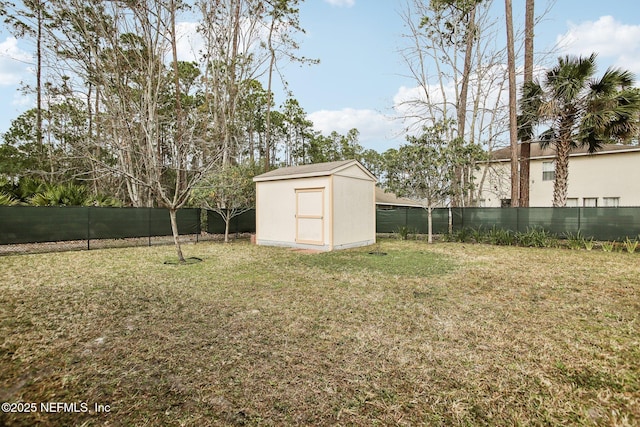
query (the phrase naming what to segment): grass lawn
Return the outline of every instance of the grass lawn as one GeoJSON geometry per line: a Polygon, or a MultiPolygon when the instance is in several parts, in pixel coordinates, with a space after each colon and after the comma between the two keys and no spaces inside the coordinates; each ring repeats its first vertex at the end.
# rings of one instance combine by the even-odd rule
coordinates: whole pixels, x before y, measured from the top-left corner
{"type": "Polygon", "coordinates": [[[307,254],[284,249],[208,242],[185,246],[185,255],[201,257],[204,262],[183,266],[162,264],[175,256],[171,246],[131,248],[0,257],[0,402],[37,404],[35,413],[0,413],[0,425],[147,425],[151,426],[264,425],[638,425],[640,421],[640,255],[559,249],[535,249],[466,244],[383,240],[378,248],[387,255],[369,254],[373,247],[325,254],[307,254]],[[45,413],[40,403],[76,403],[76,412],[45,413]]]}

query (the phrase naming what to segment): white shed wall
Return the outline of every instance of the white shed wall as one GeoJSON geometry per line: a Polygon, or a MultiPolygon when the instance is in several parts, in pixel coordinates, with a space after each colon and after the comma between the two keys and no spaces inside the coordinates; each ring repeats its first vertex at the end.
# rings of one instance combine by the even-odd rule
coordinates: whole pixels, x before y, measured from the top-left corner
{"type": "Polygon", "coordinates": [[[347,170],[347,174],[355,178],[342,176],[345,171],[341,171],[339,175],[333,175],[333,190],[334,196],[333,205],[334,215],[333,219],[334,227],[333,233],[334,238],[333,243],[335,249],[370,245],[375,243],[375,182],[363,179],[363,172],[357,168],[359,173],[347,170]]]}
{"type": "Polygon", "coordinates": [[[329,241],[331,221],[330,208],[331,204],[330,177],[318,177],[316,178],[304,178],[257,182],[256,193],[256,240],[258,244],[276,246],[308,247],[318,249],[329,249],[329,241]],[[324,245],[296,244],[296,189],[310,189],[312,188],[324,188],[324,210],[323,227],[324,245]]]}

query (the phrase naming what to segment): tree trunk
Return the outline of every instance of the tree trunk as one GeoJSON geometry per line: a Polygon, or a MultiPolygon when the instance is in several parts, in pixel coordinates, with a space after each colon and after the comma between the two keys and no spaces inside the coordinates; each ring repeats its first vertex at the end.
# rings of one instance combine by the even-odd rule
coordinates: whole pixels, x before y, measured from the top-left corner
{"type": "Polygon", "coordinates": [[[428,213],[428,242],[429,244],[433,243],[433,225],[432,212],[432,208],[430,204],[427,209],[428,213]]]}
{"type": "Polygon", "coordinates": [[[475,16],[476,6],[473,6],[470,11],[469,24],[467,31],[465,43],[466,43],[463,70],[460,93],[457,105],[458,136],[464,139],[466,128],[466,119],[467,107],[468,89],[472,65],[472,59],[475,30],[475,16]]]}
{"type": "MultiPolygon", "coordinates": [[[[460,93],[457,102],[457,118],[458,136],[462,145],[464,143],[466,128],[467,103],[469,82],[472,69],[473,44],[475,39],[475,24],[476,6],[473,5],[469,13],[469,24],[467,30],[465,44],[465,53],[460,93]]],[[[464,206],[464,197],[463,168],[460,166],[456,166],[455,174],[456,178],[456,183],[454,189],[454,204],[457,206],[464,206]]]]}
{"type": "Polygon", "coordinates": [[[568,177],[569,157],[570,145],[561,140],[556,148],[555,174],[553,200],[553,207],[565,207],[566,205],[568,188],[568,177]]]}
{"type": "MultiPolygon", "coordinates": [[[[533,82],[533,59],[534,55],[533,51],[534,33],[534,0],[526,0],[525,33],[524,73],[524,83],[533,82]]],[[[520,201],[519,206],[524,207],[529,207],[529,191],[530,169],[530,146],[531,134],[527,132],[527,135],[523,135],[520,156],[520,201]]]]}
{"type": "MultiPolygon", "coordinates": [[[[170,6],[170,20],[171,40],[173,75],[173,82],[175,86],[175,102],[176,114],[175,133],[174,137],[176,142],[175,146],[178,152],[175,160],[177,163],[174,194],[169,207],[171,221],[172,231],[179,263],[186,263],[180,245],[177,222],[176,218],[177,208],[180,204],[179,198],[186,178],[182,161],[180,150],[182,146],[182,110],[179,69],[177,51],[176,18],[176,2],[172,0],[170,6]]],[[[161,198],[163,193],[162,188],[158,188],[159,195],[161,198]]],[[[160,187],[159,179],[156,184],[160,187]]],[[[163,156],[157,156],[161,159],[163,156]]]]}
{"type": "Polygon", "coordinates": [[[171,223],[172,232],[175,246],[178,258],[179,263],[187,263],[183,255],[181,248],[181,244],[179,238],[177,220],[177,209],[170,208],[169,211],[171,223]]]}
{"type": "Polygon", "coordinates": [[[514,49],[513,23],[512,20],[512,5],[511,0],[505,0],[505,11],[507,34],[508,77],[509,79],[509,127],[511,158],[511,207],[517,207],[519,199],[519,184],[518,161],[517,127],[516,96],[515,56],[514,49]]]}
{"type": "Polygon", "coordinates": [[[36,114],[36,135],[38,148],[42,150],[43,140],[43,129],[42,106],[42,34],[43,20],[42,11],[43,5],[41,1],[36,5],[37,23],[36,57],[36,95],[37,99],[36,114]]]}
{"type": "Polygon", "coordinates": [[[233,27],[231,51],[231,64],[230,68],[228,109],[227,113],[228,119],[225,125],[224,144],[222,164],[225,166],[230,165],[234,159],[235,151],[233,147],[234,141],[234,136],[231,132],[235,132],[234,127],[229,125],[235,121],[238,96],[237,67],[239,46],[241,1],[236,2],[233,14],[233,27]]]}
{"type": "Polygon", "coordinates": [[[231,218],[228,211],[227,210],[223,216],[223,218],[225,222],[225,231],[224,242],[227,243],[229,242],[229,236],[230,220],[231,218]]]}
{"type": "Polygon", "coordinates": [[[267,104],[265,122],[265,172],[269,172],[270,168],[271,158],[270,154],[271,144],[271,114],[273,70],[275,65],[276,53],[272,43],[272,39],[275,28],[275,19],[274,17],[270,27],[268,39],[268,47],[270,54],[270,59],[268,71],[267,100],[267,104]]]}
{"type": "Polygon", "coordinates": [[[520,194],[519,207],[529,207],[529,191],[530,169],[530,139],[528,137],[523,139],[520,145],[520,194]]]}

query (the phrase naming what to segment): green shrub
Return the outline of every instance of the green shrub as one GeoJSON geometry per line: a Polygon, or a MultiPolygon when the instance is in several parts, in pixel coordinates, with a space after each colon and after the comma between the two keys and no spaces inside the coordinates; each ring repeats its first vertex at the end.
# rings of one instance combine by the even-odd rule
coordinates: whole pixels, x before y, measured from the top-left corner
{"type": "Polygon", "coordinates": [[[89,199],[88,191],[86,187],[81,185],[76,185],[72,183],[67,184],[53,185],[48,185],[41,191],[29,198],[29,203],[34,206],[86,206],[89,199]]]}
{"type": "Polygon", "coordinates": [[[122,207],[123,203],[119,200],[111,196],[101,194],[89,197],[86,201],[86,204],[91,206],[108,207],[122,207]]]}
{"type": "Polygon", "coordinates": [[[527,232],[518,232],[514,235],[519,245],[527,247],[553,247],[557,245],[557,237],[553,234],[541,228],[531,227],[533,228],[527,228],[527,232]]]}
{"type": "Polygon", "coordinates": [[[413,234],[414,239],[417,239],[418,232],[419,233],[417,228],[415,228],[407,226],[398,226],[397,229],[396,233],[398,234],[398,238],[401,240],[406,240],[410,239],[413,234]]]}
{"type": "Polygon", "coordinates": [[[444,242],[455,242],[455,235],[452,233],[448,232],[441,235],[441,240],[444,242]]]}
{"type": "Polygon", "coordinates": [[[4,192],[0,192],[0,206],[13,206],[18,204],[18,201],[12,196],[11,195],[4,192]]]}
{"type": "Polygon", "coordinates": [[[477,243],[484,243],[486,239],[485,236],[486,234],[483,229],[481,225],[476,229],[471,229],[470,233],[473,240],[477,243]]]}
{"type": "Polygon", "coordinates": [[[398,226],[397,229],[398,236],[400,240],[407,240],[410,233],[410,230],[408,226],[404,225],[405,226],[398,226]]]}
{"type": "Polygon", "coordinates": [[[628,236],[623,243],[625,248],[628,253],[634,253],[637,248],[639,243],[638,240],[634,239],[635,240],[630,240],[628,236]]]}
{"type": "Polygon", "coordinates": [[[514,232],[493,226],[491,230],[488,232],[487,237],[488,242],[495,245],[499,245],[508,246],[516,244],[516,237],[514,232]]]}
{"type": "Polygon", "coordinates": [[[566,241],[568,248],[574,250],[582,249],[585,243],[585,239],[580,230],[576,233],[568,232],[564,233],[564,237],[566,241]]]}
{"type": "Polygon", "coordinates": [[[454,231],[453,236],[454,234],[454,241],[462,243],[467,243],[472,241],[472,229],[465,227],[464,227],[457,231],[454,231]]]}
{"type": "Polygon", "coordinates": [[[592,236],[589,240],[585,239],[583,243],[584,244],[584,248],[588,251],[590,251],[594,248],[595,244],[593,237],[592,236]]]}

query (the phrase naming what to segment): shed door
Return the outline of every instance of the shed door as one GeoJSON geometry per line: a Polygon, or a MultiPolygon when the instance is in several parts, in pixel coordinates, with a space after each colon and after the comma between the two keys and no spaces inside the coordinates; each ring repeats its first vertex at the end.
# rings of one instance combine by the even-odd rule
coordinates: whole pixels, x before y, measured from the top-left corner
{"type": "Polygon", "coordinates": [[[301,243],[319,245],[324,245],[324,188],[315,188],[313,189],[296,189],[296,242],[301,243]]]}

